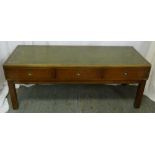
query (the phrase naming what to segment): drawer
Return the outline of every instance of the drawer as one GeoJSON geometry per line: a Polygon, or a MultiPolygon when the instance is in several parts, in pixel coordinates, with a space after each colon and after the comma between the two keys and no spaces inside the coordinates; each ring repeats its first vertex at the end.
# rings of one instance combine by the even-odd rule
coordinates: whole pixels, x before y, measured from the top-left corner
{"type": "Polygon", "coordinates": [[[145,80],[149,77],[150,68],[146,67],[140,68],[142,67],[136,67],[138,68],[132,67],[115,67],[95,68],[47,68],[35,68],[29,67],[25,68],[19,67],[6,67],[8,68],[4,68],[5,74],[7,80],[12,80],[21,82],[25,81],[40,82],[49,82],[54,81],[58,82],[65,81],[92,81],[110,81],[121,80],[145,80]]]}
{"type": "Polygon", "coordinates": [[[124,68],[118,67],[108,67],[106,68],[95,68],[91,69],[87,68],[82,68],[78,69],[72,68],[68,69],[68,68],[57,69],[56,72],[56,78],[59,82],[59,80],[64,81],[70,80],[74,81],[81,80],[89,80],[87,81],[96,80],[100,81],[104,80],[106,81],[113,80],[143,80],[148,78],[149,74],[149,68],[143,68],[125,67],[124,68]]]}
{"type": "Polygon", "coordinates": [[[148,78],[150,69],[148,68],[135,68],[128,67],[124,68],[108,68],[102,69],[102,79],[107,80],[143,80],[148,78]]]}
{"type": "Polygon", "coordinates": [[[13,80],[20,80],[31,81],[35,81],[42,80],[40,81],[54,79],[55,77],[55,73],[54,69],[42,68],[7,68],[9,69],[5,69],[5,71],[6,79],[13,80]]]}
{"type": "Polygon", "coordinates": [[[79,68],[81,69],[69,68],[71,69],[65,68],[67,69],[57,69],[56,72],[56,76],[57,80],[74,80],[72,81],[76,80],[74,81],[79,80],[97,80],[102,78],[101,75],[101,70],[99,69],[95,69],[79,68]]]}

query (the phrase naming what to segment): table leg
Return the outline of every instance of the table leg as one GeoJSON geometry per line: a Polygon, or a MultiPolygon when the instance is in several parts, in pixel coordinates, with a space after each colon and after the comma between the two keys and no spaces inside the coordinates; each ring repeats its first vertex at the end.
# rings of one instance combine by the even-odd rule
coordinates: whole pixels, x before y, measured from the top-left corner
{"type": "Polygon", "coordinates": [[[144,90],[146,83],[145,79],[144,81],[141,81],[138,86],[135,100],[134,107],[136,108],[140,108],[141,103],[143,95],[144,90]]]}
{"type": "Polygon", "coordinates": [[[17,96],[15,87],[15,83],[12,81],[8,81],[9,91],[11,99],[13,109],[18,109],[19,105],[18,104],[17,96]]]}

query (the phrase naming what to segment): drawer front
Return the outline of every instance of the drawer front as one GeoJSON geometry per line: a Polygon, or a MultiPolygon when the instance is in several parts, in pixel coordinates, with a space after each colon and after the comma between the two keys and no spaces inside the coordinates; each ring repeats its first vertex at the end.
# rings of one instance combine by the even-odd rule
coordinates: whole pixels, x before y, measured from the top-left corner
{"type": "Polygon", "coordinates": [[[8,68],[10,69],[6,69],[5,72],[6,79],[13,80],[17,80],[32,81],[36,81],[41,80],[41,81],[54,79],[55,77],[55,73],[54,69],[38,68],[40,69],[36,68],[18,68],[14,69],[8,68]]]}
{"type": "Polygon", "coordinates": [[[106,67],[108,68],[97,68],[91,69],[87,68],[73,69],[75,68],[67,69],[69,68],[63,69],[57,69],[56,72],[56,79],[59,80],[71,80],[75,81],[82,80],[89,80],[87,81],[96,80],[103,81],[103,80],[107,81],[112,80],[143,80],[148,78],[150,69],[148,68],[134,68],[129,67],[123,68],[120,67],[116,68],[106,67]]]}
{"type": "Polygon", "coordinates": [[[109,80],[143,80],[148,78],[150,69],[148,68],[106,68],[102,70],[102,79],[109,80]]]}
{"type": "Polygon", "coordinates": [[[16,68],[10,67],[8,68],[4,68],[5,74],[7,80],[12,80],[22,82],[26,81],[29,82],[50,82],[55,81],[57,82],[68,81],[109,81],[134,80],[144,80],[148,79],[150,68],[145,67],[141,68],[128,67],[120,68],[122,67],[113,68],[115,67],[99,68],[54,68],[16,68]]]}
{"type": "Polygon", "coordinates": [[[57,69],[56,72],[56,76],[57,80],[71,80],[75,81],[80,80],[96,80],[101,79],[101,70],[99,69],[88,69],[82,68],[80,69],[57,69]]]}

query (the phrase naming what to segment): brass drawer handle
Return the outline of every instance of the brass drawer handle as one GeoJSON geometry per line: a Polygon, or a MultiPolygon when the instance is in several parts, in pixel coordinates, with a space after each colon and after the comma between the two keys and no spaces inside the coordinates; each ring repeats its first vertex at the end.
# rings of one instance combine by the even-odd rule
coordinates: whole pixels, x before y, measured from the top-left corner
{"type": "Polygon", "coordinates": [[[79,76],[82,74],[78,73],[75,75],[79,77],[79,76]]]}
{"type": "Polygon", "coordinates": [[[28,76],[32,76],[32,73],[28,73],[28,76]]]}
{"type": "Polygon", "coordinates": [[[126,76],[129,74],[126,72],[123,74],[126,76]]]}

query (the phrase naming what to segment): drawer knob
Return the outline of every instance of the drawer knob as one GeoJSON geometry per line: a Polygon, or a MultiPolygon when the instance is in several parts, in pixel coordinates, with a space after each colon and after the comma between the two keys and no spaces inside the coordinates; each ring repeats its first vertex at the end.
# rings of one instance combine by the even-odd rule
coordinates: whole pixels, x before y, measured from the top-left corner
{"type": "Polygon", "coordinates": [[[126,76],[129,74],[126,72],[123,74],[126,76]]]}
{"type": "Polygon", "coordinates": [[[32,76],[32,73],[28,73],[28,76],[32,76]]]}
{"type": "Polygon", "coordinates": [[[75,75],[79,77],[79,76],[82,74],[78,73],[75,75]]]}

